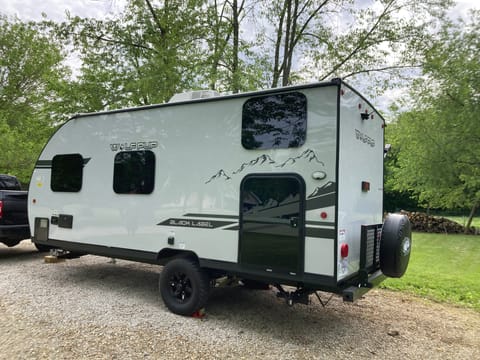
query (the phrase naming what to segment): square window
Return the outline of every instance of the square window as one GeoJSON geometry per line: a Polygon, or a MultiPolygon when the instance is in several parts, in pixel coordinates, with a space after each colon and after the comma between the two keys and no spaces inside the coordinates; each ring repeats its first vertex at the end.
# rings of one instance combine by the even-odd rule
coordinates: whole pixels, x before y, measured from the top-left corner
{"type": "Polygon", "coordinates": [[[269,149],[299,147],[303,145],[306,139],[307,119],[307,100],[304,94],[297,92],[277,94],[252,98],[246,101],[243,106],[242,121],[242,144],[245,149],[269,149]]]}
{"type": "Polygon", "coordinates": [[[154,188],[155,166],[155,154],[151,151],[144,150],[146,151],[132,151],[120,152],[116,154],[114,162],[114,171],[113,188],[116,194],[148,194],[152,193],[154,188]]]}
{"type": "Polygon", "coordinates": [[[55,192],[78,192],[82,189],[84,158],[79,154],[63,154],[54,156],[52,160],[51,185],[51,190],[55,192]]]}

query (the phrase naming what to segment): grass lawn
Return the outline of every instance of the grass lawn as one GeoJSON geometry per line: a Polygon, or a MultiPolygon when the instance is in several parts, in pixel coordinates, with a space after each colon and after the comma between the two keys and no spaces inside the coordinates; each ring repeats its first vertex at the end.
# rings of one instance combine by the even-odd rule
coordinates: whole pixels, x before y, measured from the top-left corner
{"type": "Polygon", "coordinates": [[[456,235],[413,233],[412,239],[412,251],[409,266],[405,275],[399,279],[387,279],[381,286],[385,288],[404,291],[408,292],[437,301],[454,303],[460,305],[470,307],[480,312],[480,236],[468,235],[456,235]]]}
{"type": "MultiPolygon", "coordinates": [[[[447,216],[445,217],[460,224],[464,226],[465,226],[468,218],[467,216],[447,216]]],[[[480,228],[480,217],[474,217],[472,221],[472,226],[474,226],[476,228],[480,228]]]]}

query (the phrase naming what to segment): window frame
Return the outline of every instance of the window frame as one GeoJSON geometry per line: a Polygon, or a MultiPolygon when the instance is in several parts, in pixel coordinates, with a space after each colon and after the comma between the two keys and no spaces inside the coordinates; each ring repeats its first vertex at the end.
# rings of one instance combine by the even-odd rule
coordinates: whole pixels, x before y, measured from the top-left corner
{"type": "MultiPolygon", "coordinates": [[[[136,150],[132,151],[120,151],[115,154],[113,168],[113,179],[112,188],[115,194],[122,195],[148,195],[153,193],[155,188],[156,157],[154,152],[150,150],[136,150]],[[137,154],[140,153],[144,153],[146,164],[139,164],[143,166],[141,175],[136,170],[129,173],[119,168],[120,164],[116,162],[119,156],[124,156],[124,154],[137,154]],[[142,186],[138,186],[139,181],[147,183],[142,186]],[[134,177],[130,176],[133,172],[137,174],[134,177]],[[130,190],[126,191],[124,186],[127,186],[130,190]],[[123,172],[121,174],[117,173],[121,171],[123,172]]],[[[132,161],[132,159],[126,160],[122,158],[123,162],[132,161]]]]}
{"type": "MultiPolygon", "coordinates": [[[[82,155],[78,153],[71,153],[69,154],[56,154],[52,159],[52,163],[50,181],[50,189],[54,192],[73,193],[77,193],[81,191],[83,186],[83,177],[84,159],[82,155]],[[76,176],[75,182],[71,181],[63,181],[62,186],[58,186],[57,177],[64,177],[65,174],[57,173],[61,170],[57,168],[56,163],[62,159],[62,161],[66,160],[67,156],[71,158],[76,157],[80,165],[75,173],[72,172],[73,166],[68,169],[62,168],[63,172],[70,176],[69,180],[72,180],[72,177],[76,176]]],[[[68,161],[71,165],[72,158],[68,161]]]]}
{"type": "MultiPolygon", "coordinates": [[[[259,150],[282,149],[302,147],[305,144],[307,136],[308,114],[308,104],[306,95],[298,91],[278,93],[252,97],[246,100],[243,105],[242,110],[241,142],[243,147],[248,150],[259,150]],[[286,114],[288,110],[291,114],[297,115],[289,125],[288,133],[284,134],[283,140],[279,135],[283,129],[285,132],[285,127],[274,125],[281,125],[282,117],[278,118],[278,114],[270,113],[263,108],[277,101],[281,105],[275,108],[276,112],[282,112],[286,114]],[[286,97],[296,96],[296,108],[288,108],[288,103],[284,102],[286,97]],[[271,127],[271,131],[264,131],[263,133],[251,134],[252,129],[263,127],[271,127]],[[268,144],[264,146],[262,142],[256,146],[255,142],[259,136],[267,136],[268,144]],[[295,123],[301,120],[301,124],[298,127],[301,136],[294,136],[296,128],[295,123]],[[256,112],[248,107],[256,108],[260,108],[259,113],[255,113],[255,117],[249,115],[256,112]],[[274,120],[279,122],[274,124],[274,120]],[[246,140],[251,137],[250,141],[246,140]],[[297,143],[293,143],[294,139],[297,143]]],[[[283,123],[288,123],[284,119],[283,123]]]]}

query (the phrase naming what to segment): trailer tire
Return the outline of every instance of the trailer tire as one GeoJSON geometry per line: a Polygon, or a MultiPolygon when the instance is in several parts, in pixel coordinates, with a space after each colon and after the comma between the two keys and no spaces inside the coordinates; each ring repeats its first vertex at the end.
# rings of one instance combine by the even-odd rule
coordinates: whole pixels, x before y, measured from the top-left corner
{"type": "Polygon", "coordinates": [[[406,215],[394,214],[389,214],[386,218],[383,225],[382,234],[380,244],[380,267],[384,275],[395,278],[403,276],[408,266],[411,249],[411,226],[408,218],[406,215]]]}
{"type": "Polygon", "coordinates": [[[195,260],[188,258],[180,257],[182,258],[176,258],[168,262],[164,267],[160,275],[159,286],[162,298],[168,309],[174,313],[180,315],[189,316],[193,314],[204,307],[208,299],[210,287],[210,280],[207,274],[199,265],[195,260]]]}

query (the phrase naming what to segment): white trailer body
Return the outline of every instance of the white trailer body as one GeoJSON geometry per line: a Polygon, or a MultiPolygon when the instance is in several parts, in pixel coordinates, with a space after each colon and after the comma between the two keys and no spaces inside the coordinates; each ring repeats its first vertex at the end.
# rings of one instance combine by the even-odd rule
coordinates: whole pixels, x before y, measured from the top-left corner
{"type": "MultiPolygon", "coordinates": [[[[230,275],[277,284],[287,284],[310,290],[325,290],[344,294],[345,300],[352,300],[383,279],[380,262],[382,235],[383,195],[384,121],[371,104],[344,82],[336,80],[330,82],[121,110],[77,115],[60,127],[41,152],[32,175],[29,192],[29,218],[34,243],[72,251],[167,265],[170,259],[185,255],[203,272],[211,277],[230,275]]],[[[395,248],[395,257],[402,248],[404,257],[409,254],[409,232],[395,248]]]]}

